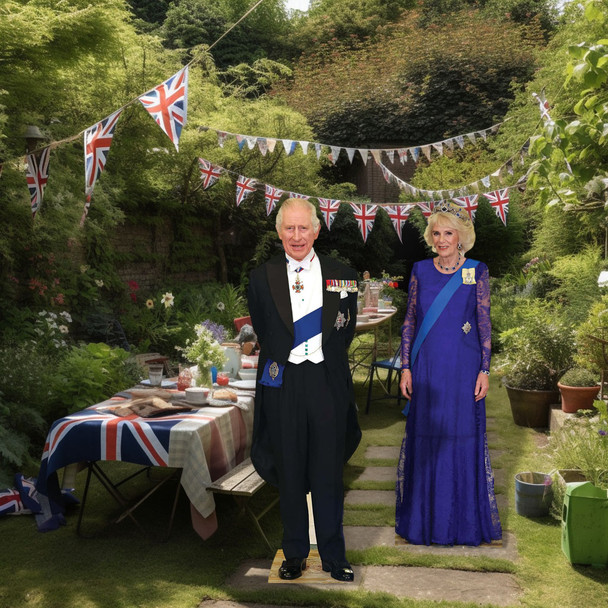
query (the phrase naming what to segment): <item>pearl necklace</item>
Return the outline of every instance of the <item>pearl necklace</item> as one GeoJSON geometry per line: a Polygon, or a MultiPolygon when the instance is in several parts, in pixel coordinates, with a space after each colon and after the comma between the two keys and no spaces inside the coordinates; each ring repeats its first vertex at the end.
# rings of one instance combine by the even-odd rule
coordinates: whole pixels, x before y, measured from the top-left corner
{"type": "Polygon", "coordinates": [[[462,257],[462,255],[459,251],[457,263],[452,267],[445,267],[439,262],[439,258],[436,258],[436,262],[439,268],[445,271],[455,271],[460,264],[462,257]]]}

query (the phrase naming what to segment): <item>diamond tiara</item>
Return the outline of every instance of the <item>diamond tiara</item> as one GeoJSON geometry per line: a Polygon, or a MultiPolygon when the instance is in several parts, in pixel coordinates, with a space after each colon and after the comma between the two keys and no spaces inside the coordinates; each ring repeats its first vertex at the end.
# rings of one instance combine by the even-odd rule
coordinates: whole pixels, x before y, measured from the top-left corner
{"type": "Polygon", "coordinates": [[[439,213],[449,213],[455,216],[466,225],[472,225],[471,219],[467,211],[463,208],[455,203],[448,201],[440,201],[434,205],[432,215],[439,213]]]}

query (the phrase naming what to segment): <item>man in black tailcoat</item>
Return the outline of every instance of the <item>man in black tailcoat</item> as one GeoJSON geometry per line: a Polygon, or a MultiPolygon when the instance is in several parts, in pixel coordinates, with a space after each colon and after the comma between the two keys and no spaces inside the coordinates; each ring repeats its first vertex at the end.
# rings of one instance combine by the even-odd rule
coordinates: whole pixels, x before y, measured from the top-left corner
{"type": "Polygon", "coordinates": [[[355,575],[346,559],[342,524],[343,512],[343,466],[356,448],[361,438],[348,359],[348,348],[354,336],[357,307],[357,275],[354,270],[331,258],[317,255],[312,247],[321,229],[314,205],[306,200],[292,198],[285,201],[277,213],[276,227],[285,252],[252,271],[249,289],[249,310],[260,347],[255,404],[255,415],[251,458],[258,472],[265,480],[279,488],[283,537],[282,546],[285,559],[278,575],[287,580],[298,578],[306,567],[309,548],[307,493],[311,493],[317,544],[324,570],[337,580],[352,581],[355,575]]]}

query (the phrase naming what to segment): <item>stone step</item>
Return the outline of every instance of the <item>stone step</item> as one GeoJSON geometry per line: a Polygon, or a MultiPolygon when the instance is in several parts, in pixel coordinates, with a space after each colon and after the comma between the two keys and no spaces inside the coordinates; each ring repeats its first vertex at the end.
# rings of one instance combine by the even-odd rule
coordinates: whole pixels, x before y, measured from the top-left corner
{"type": "Polygon", "coordinates": [[[365,458],[370,460],[377,459],[391,459],[398,460],[400,453],[400,446],[369,446],[365,452],[365,458]]]}
{"type": "Polygon", "coordinates": [[[518,559],[517,545],[515,535],[507,531],[503,532],[503,540],[501,545],[483,545],[476,547],[464,546],[414,545],[408,544],[397,536],[394,527],[378,526],[344,526],[344,533],[347,550],[363,550],[376,546],[385,546],[394,547],[410,553],[466,557],[481,557],[499,559],[503,559],[514,562],[518,559]]]}
{"type": "MultiPolygon", "coordinates": [[[[352,583],[340,583],[330,578],[329,573],[322,573],[323,583],[319,578],[318,568],[311,563],[302,577],[293,581],[281,581],[278,577],[278,565],[274,573],[274,566],[281,563],[276,559],[272,566],[268,560],[248,560],[240,564],[237,570],[227,581],[228,586],[235,589],[248,591],[269,590],[269,578],[273,585],[288,589],[287,585],[297,585],[301,588],[312,588],[330,592],[335,591],[346,592],[359,590],[386,593],[397,597],[421,600],[470,602],[498,606],[509,606],[518,605],[522,592],[513,575],[504,573],[460,571],[451,569],[397,566],[353,566],[356,580],[352,583]],[[310,569],[312,578],[315,582],[307,581],[310,569]]],[[[219,603],[213,599],[199,604],[199,608],[249,608],[252,604],[232,602],[219,603]]],[[[254,608],[280,608],[280,606],[267,607],[257,604],[254,608]]]]}
{"type": "Polygon", "coordinates": [[[394,507],[396,502],[395,491],[391,490],[348,490],[345,495],[345,505],[377,504],[381,505],[394,507]]]}
{"type": "Polygon", "coordinates": [[[358,481],[396,482],[397,476],[397,466],[371,466],[364,468],[357,480],[358,481]]]}

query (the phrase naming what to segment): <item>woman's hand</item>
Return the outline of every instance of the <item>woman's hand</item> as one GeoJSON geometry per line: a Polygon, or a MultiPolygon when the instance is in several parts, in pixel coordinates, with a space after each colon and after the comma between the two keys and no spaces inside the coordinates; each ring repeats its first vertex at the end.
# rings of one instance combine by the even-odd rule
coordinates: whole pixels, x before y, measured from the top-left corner
{"type": "Polygon", "coordinates": [[[479,372],[476,383],[475,390],[475,401],[478,401],[486,397],[489,389],[489,375],[479,372]]]}
{"type": "Polygon", "coordinates": [[[410,369],[406,369],[402,370],[400,384],[400,388],[402,395],[408,399],[410,399],[412,395],[412,377],[410,369]]]}

